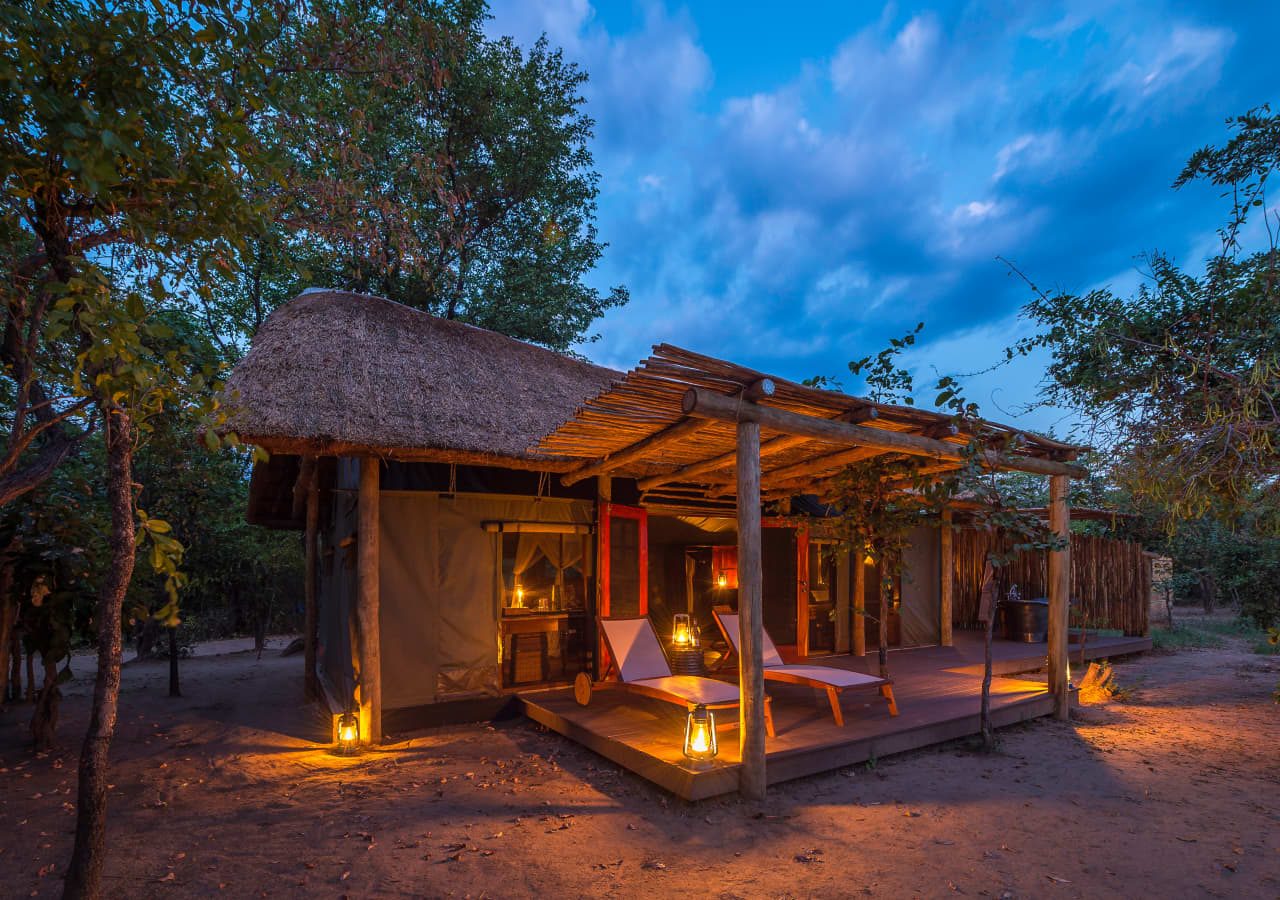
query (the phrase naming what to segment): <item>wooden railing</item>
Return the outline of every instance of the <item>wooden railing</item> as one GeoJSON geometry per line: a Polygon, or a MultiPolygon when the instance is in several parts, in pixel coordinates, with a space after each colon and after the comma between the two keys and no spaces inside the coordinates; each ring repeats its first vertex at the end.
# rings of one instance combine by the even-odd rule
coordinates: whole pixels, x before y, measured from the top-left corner
{"type": "MultiPolygon", "coordinates": [[[[1150,561],[1139,544],[1108,538],[1082,534],[1071,534],[1071,622],[1074,627],[1083,622],[1091,628],[1119,629],[1129,636],[1147,635],[1151,574],[1150,561]]],[[[954,537],[954,621],[958,628],[978,627],[978,604],[985,562],[992,548],[1009,546],[1009,537],[991,530],[958,528],[954,537]]],[[[1033,551],[1023,553],[1011,564],[995,569],[995,575],[1002,598],[1010,585],[1017,584],[1024,599],[1047,595],[1047,553],[1033,551]]]]}

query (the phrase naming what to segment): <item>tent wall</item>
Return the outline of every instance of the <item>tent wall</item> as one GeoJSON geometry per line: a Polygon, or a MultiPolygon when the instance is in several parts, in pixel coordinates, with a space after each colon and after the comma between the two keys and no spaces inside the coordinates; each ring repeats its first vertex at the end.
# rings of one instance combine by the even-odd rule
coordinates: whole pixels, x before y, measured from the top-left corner
{"type": "Polygon", "coordinates": [[[499,622],[501,603],[498,586],[498,536],[485,530],[484,522],[534,522],[592,524],[595,505],[582,500],[465,494],[452,495],[417,491],[383,491],[381,502],[380,614],[381,620],[383,701],[386,708],[395,709],[501,693],[499,622]]]}
{"type": "Polygon", "coordinates": [[[329,696],[344,708],[352,702],[354,689],[352,612],[356,585],[356,499],[354,493],[334,490],[328,528],[322,529],[317,582],[317,629],[318,633],[317,662],[320,677],[329,696]]]}
{"type": "Polygon", "coordinates": [[[934,645],[940,642],[940,537],[937,529],[929,526],[919,526],[910,533],[910,545],[904,556],[900,611],[901,631],[901,647],[934,645]]]}

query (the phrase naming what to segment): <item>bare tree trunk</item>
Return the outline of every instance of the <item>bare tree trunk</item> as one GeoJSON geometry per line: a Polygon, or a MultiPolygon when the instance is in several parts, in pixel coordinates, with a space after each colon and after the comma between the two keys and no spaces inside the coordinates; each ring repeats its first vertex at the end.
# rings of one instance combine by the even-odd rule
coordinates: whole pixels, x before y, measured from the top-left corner
{"type": "Polygon", "coordinates": [[[985,628],[984,641],[984,671],[981,689],[980,724],[983,750],[992,751],[996,746],[996,740],[990,714],[990,694],[993,675],[993,664],[992,653],[994,625],[999,604],[998,593],[992,602],[985,628]]]}
{"type": "Polygon", "coordinates": [[[22,698],[22,652],[19,634],[19,628],[14,626],[9,635],[10,654],[9,692],[8,699],[18,703],[22,698]]]}
{"type": "Polygon", "coordinates": [[[267,625],[267,614],[260,610],[255,621],[254,633],[255,649],[258,659],[260,660],[265,646],[267,625]]]}
{"type": "Polygon", "coordinates": [[[1204,614],[1213,614],[1216,604],[1216,599],[1217,589],[1215,580],[1211,572],[1202,572],[1199,577],[1201,590],[1203,608],[1204,614]]]}
{"type": "Polygon", "coordinates": [[[91,717],[81,754],[79,769],[77,818],[74,848],[64,884],[64,898],[99,898],[104,861],[109,751],[117,719],[122,647],[122,608],[135,563],[135,517],[132,475],[133,427],[127,415],[114,411],[106,417],[106,443],[108,467],[107,491],[111,517],[110,565],[99,592],[96,614],[98,645],[98,664],[91,717]]]}
{"type": "Polygon", "coordinates": [[[181,697],[179,678],[178,645],[176,635],[177,627],[168,627],[169,657],[169,697],[181,697]]]}
{"type": "Polygon", "coordinates": [[[1172,587],[1166,583],[1164,590],[1164,597],[1167,616],[1168,624],[1171,629],[1175,627],[1173,608],[1173,594],[1172,587]]]}
{"type": "Polygon", "coordinates": [[[36,686],[34,670],[34,653],[27,652],[25,661],[26,671],[26,677],[25,700],[28,702],[34,702],[37,689],[36,686]]]}
{"type": "Polygon", "coordinates": [[[58,682],[57,660],[41,653],[41,659],[44,672],[42,687],[38,692],[30,726],[35,752],[44,752],[53,748],[56,742],[56,728],[61,694],[58,682]]]}
{"type": "Polygon", "coordinates": [[[11,596],[14,570],[11,563],[0,568],[0,705],[7,703],[10,672],[10,657],[18,610],[16,599],[11,596]]]}

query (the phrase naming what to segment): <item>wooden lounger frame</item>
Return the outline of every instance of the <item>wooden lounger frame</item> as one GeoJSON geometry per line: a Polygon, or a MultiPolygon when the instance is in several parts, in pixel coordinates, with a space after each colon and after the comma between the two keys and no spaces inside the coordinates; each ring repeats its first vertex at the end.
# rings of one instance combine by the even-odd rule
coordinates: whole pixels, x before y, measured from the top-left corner
{"type": "MultiPolygon", "coordinates": [[[[699,704],[677,694],[650,686],[622,680],[618,657],[613,648],[604,625],[604,617],[597,616],[598,630],[608,649],[610,662],[600,681],[592,681],[585,671],[575,678],[574,690],[575,698],[579,705],[587,706],[594,690],[623,690],[652,699],[683,706],[688,710],[696,708],[699,704]],[[616,679],[608,679],[609,673],[616,673],[616,679]]],[[[766,730],[769,737],[775,737],[775,732],[770,699],[766,693],[764,705],[766,730]]],[[[703,704],[708,710],[737,710],[740,700],[703,704]]],[[[607,621],[648,620],[647,616],[611,617],[607,621]]],[[[717,730],[736,727],[738,723],[736,718],[717,724],[717,730]]],[[[666,650],[658,640],[659,646],[666,658],[666,650]]]]}
{"type": "MultiPolygon", "coordinates": [[[[826,692],[836,726],[844,727],[844,717],[840,702],[841,693],[846,690],[853,691],[876,689],[887,702],[891,717],[897,717],[899,713],[894,694],[892,679],[879,678],[874,682],[850,686],[839,686],[808,676],[786,671],[777,667],[763,666],[763,673],[766,680],[807,686],[823,690],[826,692]]],[[[725,607],[713,607],[713,616],[717,625],[728,646],[728,657],[737,654],[736,647],[719,616],[721,612],[737,615],[732,609],[725,607]]]]}

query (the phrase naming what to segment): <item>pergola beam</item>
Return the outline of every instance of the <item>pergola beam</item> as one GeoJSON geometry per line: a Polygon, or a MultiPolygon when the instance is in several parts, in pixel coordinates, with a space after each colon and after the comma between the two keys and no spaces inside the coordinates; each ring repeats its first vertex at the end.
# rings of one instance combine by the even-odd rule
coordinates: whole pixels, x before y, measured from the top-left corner
{"type": "MultiPolygon", "coordinates": [[[[727,452],[664,474],[652,476],[640,480],[636,483],[640,490],[645,491],[668,483],[691,481],[697,476],[718,470],[736,464],[736,452],[727,452]]],[[[760,454],[762,458],[812,442],[813,438],[805,436],[782,436],[760,443],[760,454]]],[[[839,417],[837,421],[842,421],[857,424],[877,419],[879,414],[875,407],[865,406],[839,417]]]]}
{"type": "Polygon", "coordinates": [[[631,463],[638,461],[655,451],[676,442],[696,432],[706,428],[711,424],[708,420],[696,418],[685,418],[651,435],[593,462],[561,474],[561,484],[568,486],[591,477],[605,475],[631,463]]]}
{"type": "MultiPolygon", "coordinates": [[[[916,435],[868,427],[805,415],[774,407],[761,406],[700,388],[691,388],[683,395],[683,410],[686,416],[728,422],[754,422],[771,430],[833,443],[874,448],[940,460],[961,460],[963,449],[952,443],[916,435]]],[[[1012,456],[991,451],[981,451],[982,463],[990,468],[1024,471],[1040,474],[1084,478],[1087,474],[1083,468],[1062,462],[1034,457],[1012,456]]]]}

